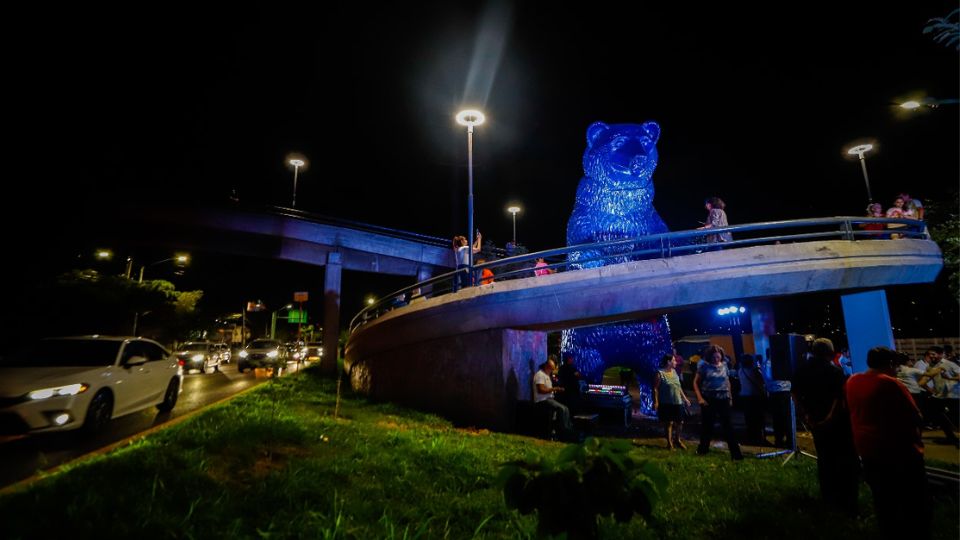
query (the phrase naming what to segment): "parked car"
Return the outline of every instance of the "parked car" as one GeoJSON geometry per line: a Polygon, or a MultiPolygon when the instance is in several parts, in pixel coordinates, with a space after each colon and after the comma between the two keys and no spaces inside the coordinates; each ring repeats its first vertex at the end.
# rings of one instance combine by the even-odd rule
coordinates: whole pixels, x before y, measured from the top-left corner
{"type": "Polygon", "coordinates": [[[202,373],[207,373],[213,371],[219,371],[220,363],[220,351],[214,343],[208,342],[187,342],[180,346],[175,354],[185,373],[195,369],[202,373]]]}
{"type": "Polygon", "coordinates": [[[309,362],[318,362],[322,359],[323,355],[323,343],[311,342],[306,344],[306,352],[305,359],[309,362]]]}
{"type": "Polygon", "coordinates": [[[89,432],[99,431],[112,419],[154,406],[162,412],[173,410],[181,391],[182,369],[174,357],[159,344],[151,340],[133,337],[93,336],[42,339],[0,361],[0,434],[36,433],[73,430],[82,428],[89,432]]]}
{"type": "Polygon", "coordinates": [[[287,349],[280,341],[267,339],[257,339],[248,344],[244,349],[239,352],[239,359],[237,363],[239,373],[242,373],[247,369],[259,367],[281,367],[285,364],[287,357],[287,349]]]}
{"type": "Polygon", "coordinates": [[[215,347],[218,353],[220,363],[230,363],[232,359],[232,353],[230,345],[227,343],[224,342],[220,343],[216,343],[215,347]]]}

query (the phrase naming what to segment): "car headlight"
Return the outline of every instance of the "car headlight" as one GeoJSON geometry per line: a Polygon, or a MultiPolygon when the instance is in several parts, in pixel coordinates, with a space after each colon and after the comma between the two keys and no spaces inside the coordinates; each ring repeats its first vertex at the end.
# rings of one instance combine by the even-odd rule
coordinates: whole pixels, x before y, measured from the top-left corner
{"type": "Polygon", "coordinates": [[[267,356],[271,358],[275,358],[279,356],[279,351],[275,350],[274,350],[267,353],[267,356]]]}
{"type": "Polygon", "coordinates": [[[239,353],[239,357],[241,358],[245,358],[248,356],[248,352],[245,350],[241,350],[239,353]]]}
{"type": "Polygon", "coordinates": [[[202,354],[196,354],[191,357],[191,360],[196,362],[203,361],[204,359],[204,355],[202,354]]]}
{"type": "Polygon", "coordinates": [[[72,384],[64,386],[41,389],[32,391],[27,394],[27,397],[32,400],[40,400],[58,396],[69,396],[76,395],[85,391],[89,388],[89,385],[81,383],[72,384]]]}

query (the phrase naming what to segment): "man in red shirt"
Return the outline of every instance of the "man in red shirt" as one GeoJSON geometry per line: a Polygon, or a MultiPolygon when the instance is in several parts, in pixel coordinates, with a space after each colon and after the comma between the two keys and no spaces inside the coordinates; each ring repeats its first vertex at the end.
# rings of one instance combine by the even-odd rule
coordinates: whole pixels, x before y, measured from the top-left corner
{"type": "Polygon", "coordinates": [[[922,419],[918,408],[905,386],[895,378],[894,366],[897,353],[885,347],[877,347],[868,351],[867,362],[869,369],[864,373],[855,375],[846,382],[846,393],[856,449],[861,458],[865,478],[872,491],[876,516],[884,538],[930,538],[930,521],[921,433],[922,419]]]}

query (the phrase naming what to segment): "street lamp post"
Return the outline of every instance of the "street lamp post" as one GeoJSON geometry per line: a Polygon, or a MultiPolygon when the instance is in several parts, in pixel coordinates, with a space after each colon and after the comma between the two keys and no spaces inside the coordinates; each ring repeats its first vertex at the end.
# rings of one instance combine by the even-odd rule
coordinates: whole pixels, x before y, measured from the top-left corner
{"type": "Polygon", "coordinates": [[[467,127],[468,143],[468,236],[469,240],[468,247],[468,268],[469,276],[473,277],[473,247],[475,240],[475,233],[473,229],[473,139],[474,126],[482,124],[485,119],[484,114],[477,110],[462,110],[456,116],[457,123],[467,127]]]}
{"type": "Polygon", "coordinates": [[[288,304],[272,312],[271,316],[271,320],[270,339],[274,339],[275,337],[276,323],[278,318],[277,313],[283,310],[287,310],[292,309],[293,305],[292,304],[288,304]]]}
{"type": "Polygon", "coordinates": [[[846,151],[848,155],[857,155],[859,158],[866,186],[868,198],[868,204],[873,202],[865,160],[865,153],[873,149],[873,144],[861,144],[852,147],[846,151]]]}
{"type": "Polygon", "coordinates": [[[304,165],[303,161],[298,159],[290,160],[290,164],[294,166],[294,182],[292,203],[292,207],[296,207],[296,199],[298,176],[298,172],[300,167],[304,165]]]}
{"type": "Polygon", "coordinates": [[[303,156],[295,153],[286,156],[287,164],[294,168],[294,177],[293,188],[292,207],[296,208],[296,201],[298,178],[299,170],[302,169],[306,170],[307,162],[303,156]]]}
{"type": "Polygon", "coordinates": [[[512,206],[507,208],[507,211],[511,213],[513,218],[513,243],[515,247],[517,244],[516,221],[516,216],[522,209],[518,206],[512,206]]]}
{"type": "MultiPolygon", "coordinates": [[[[173,257],[154,262],[147,265],[141,265],[139,275],[138,283],[142,283],[145,269],[147,266],[151,266],[174,260],[175,260],[180,264],[185,264],[189,262],[189,256],[184,254],[180,254],[173,257]]],[[[132,263],[132,259],[128,258],[128,266],[132,263]]],[[[129,276],[129,269],[128,271],[128,278],[129,276]]]]}

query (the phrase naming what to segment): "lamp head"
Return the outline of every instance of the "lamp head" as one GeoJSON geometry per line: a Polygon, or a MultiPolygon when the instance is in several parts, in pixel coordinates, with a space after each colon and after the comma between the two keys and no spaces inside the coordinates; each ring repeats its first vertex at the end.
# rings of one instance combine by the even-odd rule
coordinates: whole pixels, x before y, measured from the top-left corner
{"type": "Polygon", "coordinates": [[[867,152],[871,151],[873,148],[873,144],[862,144],[851,147],[847,150],[847,154],[852,155],[857,155],[861,157],[867,152]]]}
{"type": "Polygon", "coordinates": [[[477,110],[468,109],[460,111],[456,116],[456,120],[458,124],[470,127],[482,124],[484,123],[485,117],[483,113],[477,110]]]}
{"type": "Polygon", "coordinates": [[[301,154],[296,152],[292,152],[285,157],[285,161],[287,165],[293,167],[297,169],[305,170],[308,166],[308,162],[305,157],[301,154]]]}

